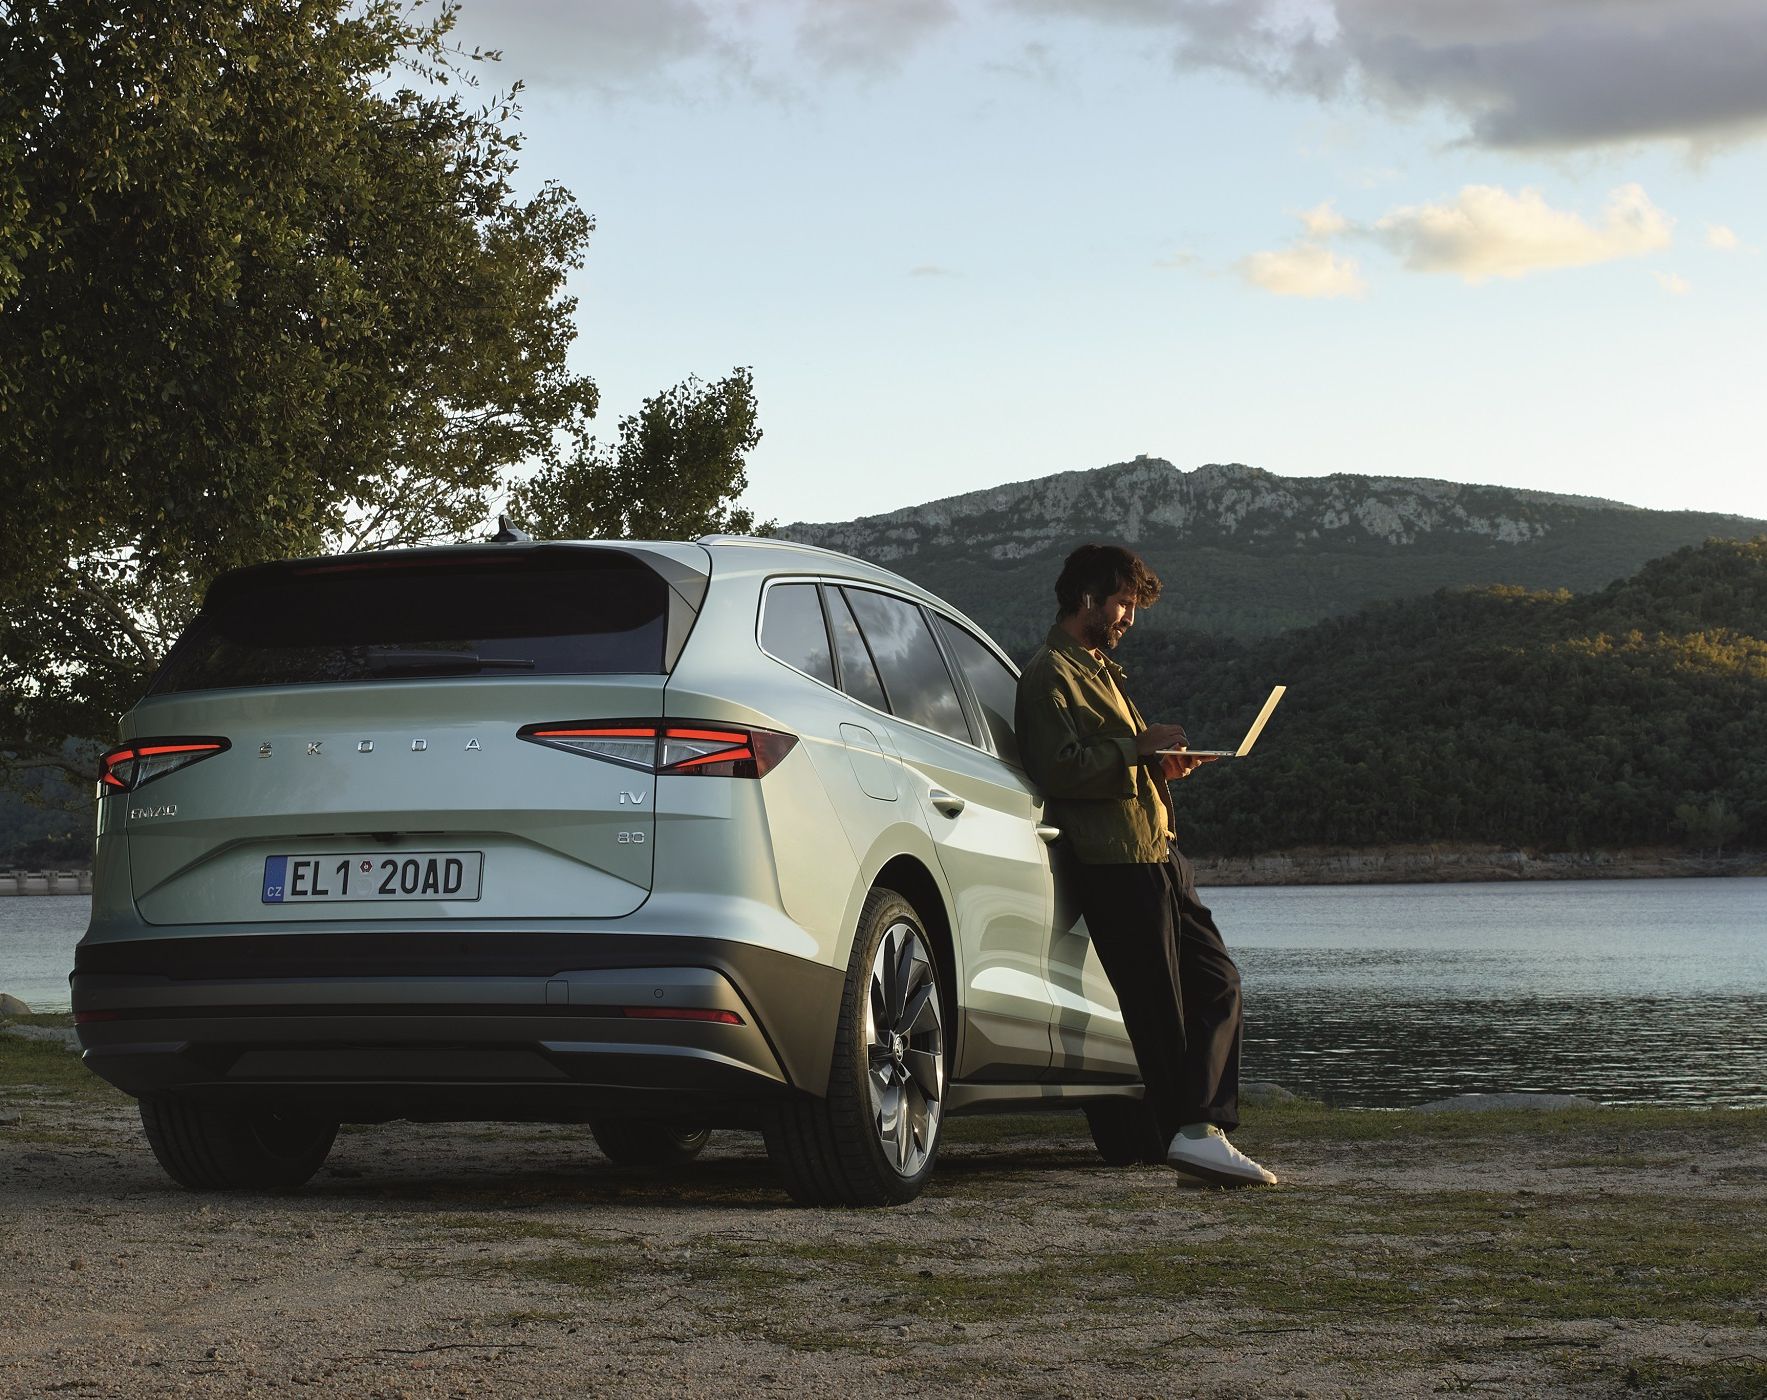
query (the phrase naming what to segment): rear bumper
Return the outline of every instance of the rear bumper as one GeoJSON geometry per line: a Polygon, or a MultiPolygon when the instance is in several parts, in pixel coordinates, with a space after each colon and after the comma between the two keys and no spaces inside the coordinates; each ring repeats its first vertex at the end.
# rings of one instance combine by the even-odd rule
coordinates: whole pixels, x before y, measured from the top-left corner
{"type": "Polygon", "coordinates": [[[130,1094],[176,1093],[220,1103],[276,1098],[327,1104],[343,1119],[575,1119],[614,1109],[745,1121],[771,1098],[825,1091],[843,981],[834,970],[774,950],[716,939],[598,934],[401,933],[156,938],[80,946],[71,997],[86,1061],[93,1070],[130,1094]]]}

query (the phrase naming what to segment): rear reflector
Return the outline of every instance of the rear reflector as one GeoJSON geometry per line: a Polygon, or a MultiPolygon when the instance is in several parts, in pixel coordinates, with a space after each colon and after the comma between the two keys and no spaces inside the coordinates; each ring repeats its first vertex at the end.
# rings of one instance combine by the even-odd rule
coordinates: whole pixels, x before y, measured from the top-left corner
{"type": "Polygon", "coordinates": [[[680,722],[624,720],[567,722],[527,725],[517,732],[520,739],[658,774],[761,778],[797,744],[796,736],[764,729],[680,722]]]}
{"type": "Polygon", "coordinates": [[[159,738],[138,740],[109,750],[100,758],[99,781],[108,790],[132,792],[151,781],[227,750],[231,746],[226,738],[159,738]]]}
{"type": "Polygon", "coordinates": [[[120,1012],[112,1010],[89,1010],[75,1013],[73,1018],[76,1026],[96,1022],[114,1021],[122,1018],[120,1012]]]}
{"type": "Polygon", "coordinates": [[[630,1006],[621,1008],[624,1017],[641,1019],[681,1020],[736,1025],[744,1025],[743,1019],[736,1013],[728,1010],[708,1008],[686,1008],[655,1006],[630,1006]]]}

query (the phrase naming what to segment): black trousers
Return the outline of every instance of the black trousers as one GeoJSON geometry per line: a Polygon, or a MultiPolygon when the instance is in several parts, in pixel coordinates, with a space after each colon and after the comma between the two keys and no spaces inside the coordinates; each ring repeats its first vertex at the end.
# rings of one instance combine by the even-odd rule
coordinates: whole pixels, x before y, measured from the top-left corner
{"type": "Polygon", "coordinates": [[[1237,1126],[1242,1017],[1240,976],[1208,909],[1197,900],[1191,863],[1174,849],[1167,862],[1139,864],[1075,864],[1071,867],[1091,940],[1117,996],[1161,1135],[1169,1139],[1182,1125],[1206,1121],[1229,1131],[1237,1126]]]}

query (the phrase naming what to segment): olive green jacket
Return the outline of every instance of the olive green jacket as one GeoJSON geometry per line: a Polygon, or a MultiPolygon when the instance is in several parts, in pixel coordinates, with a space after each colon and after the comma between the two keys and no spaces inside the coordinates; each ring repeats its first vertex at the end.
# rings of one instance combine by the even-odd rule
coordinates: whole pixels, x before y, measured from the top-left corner
{"type": "Polygon", "coordinates": [[[1023,768],[1047,799],[1046,820],[1059,827],[1076,857],[1086,863],[1148,863],[1166,860],[1170,835],[1165,780],[1157,766],[1142,763],[1136,752],[1135,738],[1147,725],[1121,688],[1124,671],[1107,657],[1096,657],[1057,625],[1022,671],[1017,692],[1015,726],[1023,768]]]}

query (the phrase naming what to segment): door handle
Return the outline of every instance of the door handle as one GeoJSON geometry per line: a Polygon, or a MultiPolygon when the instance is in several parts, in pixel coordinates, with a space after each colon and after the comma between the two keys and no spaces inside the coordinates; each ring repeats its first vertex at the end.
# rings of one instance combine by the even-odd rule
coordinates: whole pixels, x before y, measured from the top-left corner
{"type": "Polygon", "coordinates": [[[1052,843],[1060,837],[1061,833],[1060,828],[1044,824],[1038,824],[1035,828],[1037,836],[1046,843],[1052,843]]]}
{"type": "Polygon", "coordinates": [[[935,788],[929,791],[928,797],[931,804],[945,816],[954,817],[963,811],[966,805],[966,799],[941,789],[935,788]]]}

